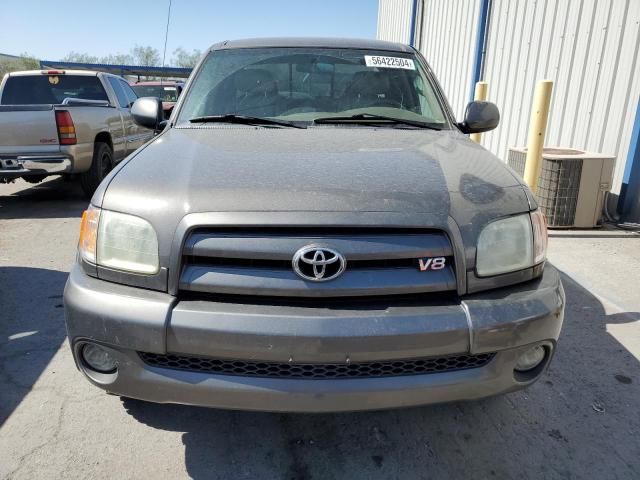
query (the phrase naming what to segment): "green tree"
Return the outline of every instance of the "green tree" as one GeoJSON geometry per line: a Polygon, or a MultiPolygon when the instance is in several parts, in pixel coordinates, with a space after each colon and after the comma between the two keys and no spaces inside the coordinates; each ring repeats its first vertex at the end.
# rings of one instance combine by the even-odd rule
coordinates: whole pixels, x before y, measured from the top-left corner
{"type": "Polygon", "coordinates": [[[96,56],[93,56],[87,53],[86,53],[72,51],[68,54],[61,60],[67,62],[84,63],[98,63],[100,59],[96,56]]]}
{"type": "Polygon", "coordinates": [[[185,68],[192,68],[196,65],[200,58],[202,54],[200,50],[195,49],[190,53],[181,47],[180,47],[173,51],[171,63],[174,66],[185,68]]]}
{"type": "Polygon", "coordinates": [[[135,65],[148,66],[156,66],[160,65],[160,55],[157,49],[149,46],[142,46],[136,45],[131,51],[131,55],[133,59],[135,65]]]}
{"type": "Polygon", "coordinates": [[[134,64],[132,54],[126,54],[118,53],[116,54],[110,54],[106,56],[101,57],[100,63],[106,64],[123,65],[130,65],[134,64]]]}
{"type": "Polygon", "coordinates": [[[40,69],[40,64],[38,60],[34,57],[26,53],[22,53],[18,58],[4,59],[0,59],[0,79],[7,73],[15,71],[29,70],[40,69]]]}
{"type": "Polygon", "coordinates": [[[99,64],[138,65],[147,66],[156,66],[160,64],[160,56],[158,50],[149,46],[140,46],[136,45],[129,53],[116,53],[107,55],[100,57],[81,52],[72,51],[61,59],[63,61],[80,63],[99,64]]]}

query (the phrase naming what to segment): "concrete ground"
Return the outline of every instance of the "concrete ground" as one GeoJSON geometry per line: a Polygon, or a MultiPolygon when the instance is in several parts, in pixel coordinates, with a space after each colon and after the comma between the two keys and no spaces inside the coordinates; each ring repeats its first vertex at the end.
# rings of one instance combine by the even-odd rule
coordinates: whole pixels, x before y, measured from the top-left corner
{"type": "Polygon", "coordinates": [[[366,413],[303,415],[232,412],[182,406],[147,404],[107,395],[89,384],[75,369],[65,337],[61,292],[74,254],[80,215],[85,205],[75,184],[55,180],[36,186],[24,184],[0,185],[0,478],[245,478],[249,479],[416,478],[640,478],[640,235],[615,230],[552,233],[549,259],[562,270],[568,302],[565,321],[557,355],[548,373],[529,390],[481,401],[402,410],[366,413]]]}

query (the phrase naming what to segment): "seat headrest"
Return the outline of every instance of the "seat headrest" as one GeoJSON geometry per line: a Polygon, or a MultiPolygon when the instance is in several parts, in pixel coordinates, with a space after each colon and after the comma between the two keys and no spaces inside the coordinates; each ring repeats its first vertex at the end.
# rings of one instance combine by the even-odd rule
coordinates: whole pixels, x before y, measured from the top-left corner
{"type": "Polygon", "coordinates": [[[355,73],[352,81],[347,90],[351,93],[355,93],[363,95],[374,95],[386,93],[386,94],[390,93],[391,88],[390,75],[385,72],[365,71],[355,73]]]}

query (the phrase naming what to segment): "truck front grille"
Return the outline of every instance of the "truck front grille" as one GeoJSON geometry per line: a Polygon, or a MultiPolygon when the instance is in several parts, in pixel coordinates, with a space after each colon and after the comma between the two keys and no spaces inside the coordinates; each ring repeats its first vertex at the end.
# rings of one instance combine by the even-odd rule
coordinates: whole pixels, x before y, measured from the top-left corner
{"type": "Polygon", "coordinates": [[[417,375],[464,370],[486,366],[493,358],[495,353],[486,353],[475,355],[462,355],[432,358],[354,363],[281,363],[185,356],[173,354],[162,354],[139,352],[141,359],[149,366],[195,372],[209,373],[223,375],[275,378],[312,379],[372,378],[417,375]]]}
{"type": "Polygon", "coordinates": [[[329,227],[325,229],[311,228],[264,228],[222,229],[202,228],[191,231],[184,243],[178,286],[179,293],[188,293],[283,297],[307,297],[318,298],[421,294],[437,292],[451,292],[457,289],[452,244],[444,232],[430,229],[346,228],[329,227]],[[308,281],[297,275],[292,266],[292,260],[299,249],[312,245],[335,250],[346,258],[346,270],[337,278],[324,282],[308,281]],[[446,268],[421,272],[419,266],[420,259],[446,257],[446,268]]]}

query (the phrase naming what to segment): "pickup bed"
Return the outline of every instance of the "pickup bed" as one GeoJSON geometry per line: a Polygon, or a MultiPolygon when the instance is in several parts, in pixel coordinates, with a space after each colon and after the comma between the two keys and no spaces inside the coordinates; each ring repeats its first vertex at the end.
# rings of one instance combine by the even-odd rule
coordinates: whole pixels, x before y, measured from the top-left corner
{"type": "Polygon", "coordinates": [[[120,77],[100,72],[79,71],[43,70],[10,73],[5,76],[0,85],[0,183],[6,183],[21,177],[34,184],[51,175],[72,175],[78,178],[86,195],[90,196],[103,178],[115,164],[142,145],[153,136],[153,131],[134,124],[129,109],[137,97],[126,81],[120,77]]]}

